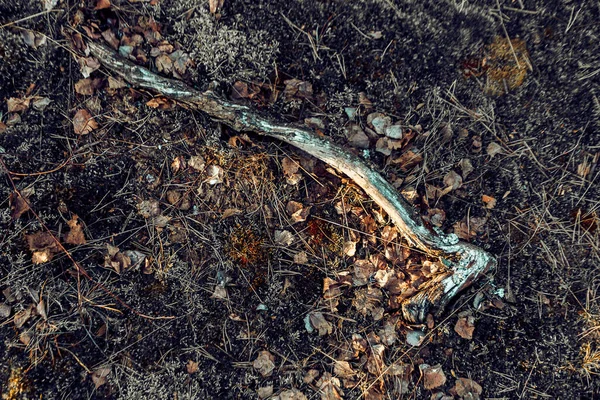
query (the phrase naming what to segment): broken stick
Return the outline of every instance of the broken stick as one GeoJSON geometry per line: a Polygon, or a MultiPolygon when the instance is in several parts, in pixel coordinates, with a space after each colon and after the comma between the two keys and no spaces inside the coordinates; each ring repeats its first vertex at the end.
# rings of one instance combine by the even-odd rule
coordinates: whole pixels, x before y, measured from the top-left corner
{"type": "Polygon", "coordinates": [[[402,302],[403,318],[412,323],[422,323],[429,312],[440,313],[445,305],[460,291],[470,285],[484,273],[496,266],[496,260],[491,254],[472,244],[460,241],[455,234],[445,234],[440,230],[426,226],[410,204],[377,172],[368,166],[366,162],[338,145],[306,128],[289,124],[276,122],[247,106],[234,103],[219,97],[212,91],[199,91],[178,80],[162,77],[117,55],[111,48],[89,41],[88,46],[91,54],[97,58],[105,68],[120,76],[134,86],[155,92],[195,108],[238,131],[246,131],[278,139],[304,151],[328,164],[348,176],[358,185],[385,211],[408,242],[433,257],[439,257],[448,268],[448,272],[437,276],[419,288],[417,293],[402,302]]]}

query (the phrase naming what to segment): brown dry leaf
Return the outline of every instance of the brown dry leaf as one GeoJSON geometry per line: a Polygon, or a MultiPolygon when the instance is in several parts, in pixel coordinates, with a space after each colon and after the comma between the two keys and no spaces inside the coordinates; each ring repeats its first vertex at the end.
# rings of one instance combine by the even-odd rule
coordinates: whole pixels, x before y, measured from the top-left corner
{"type": "Polygon", "coordinates": [[[108,29],[102,32],[102,36],[105,40],[114,50],[118,50],[119,48],[119,40],[111,29],[108,29]]]}
{"type": "Polygon", "coordinates": [[[443,181],[446,188],[443,192],[455,190],[461,187],[463,182],[462,178],[459,174],[452,170],[451,170],[444,176],[443,181]]]}
{"type": "Polygon", "coordinates": [[[373,375],[377,376],[381,376],[386,367],[383,358],[385,350],[385,346],[381,344],[378,344],[371,346],[371,353],[368,358],[366,366],[368,371],[373,375]]]}
{"type": "Polygon", "coordinates": [[[30,305],[30,306],[23,310],[15,314],[13,318],[13,322],[16,328],[19,329],[28,321],[32,314],[33,309],[33,305],[30,305]]]}
{"type": "Polygon", "coordinates": [[[375,272],[376,268],[369,260],[357,260],[354,264],[353,284],[356,286],[361,286],[367,284],[371,275],[371,274],[375,272]]]}
{"type": "Polygon", "coordinates": [[[271,398],[273,400],[308,400],[308,399],[300,390],[296,389],[288,389],[290,390],[285,390],[281,391],[278,395],[271,398]]]}
{"type": "Polygon", "coordinates": [[[294,98],[311,98],[313,94],[312,84],[308,82],[303,81],[296,79],[292,79],[284,81],[285,86],[284,93],[286,101],[288,101],[294,98]]]}
{"type": "Polygon", "coordinates": [[[106,9],[111,7],[111,3],[110,0],[97,0],[97,1],[96,5],[94,9],[97,10],[106,9]]]}
{"type": "Polygon", "coordinates": [[[0,134],[6,131],[7,128],[8,130],[8,127],[4,122],[0,121],[0,134]]]}
{"type": "Polygon", "coordinates": [[[13,192],[9,198],[9,202],[11,210],[11,219],[16,220],[22,216],[26,212],[30,210],[29,203],[29,199],[25,193],[13,192]]]}
{"type": "Polygon", "coordinates": [[[275,367],[275,358],[268,350],[264,350],[259,353],[257,358],[253,361],[253,367],[264,377],[271,376],[273,371],[275,367]]]}
{"type": "Polygon", "coordinates": [[[86,240],[83,231],[83,229],[78,220],[78,215],[73,215],[72,219],[67,222],[70,229],[70,231],[65,235],[64,240],[67,244],[80,245],[86,244],[86,240]]]}
{"type": "Polygon", "coordinates": [[[455,332],[460,336],[465,339],[472,340],[475,327],[475,320],[473,316],[466,316],[458,319],[454,328],[455,332]]]}
{"type": "Polygon", "coordinates": [[[118,247],[107,244],[107,254],[105,257],[104,267],[110,269],[114,270],[119,275],[130,267],[132,263],[130,258],[126,255],[119,251],[118,247]]]}
{"type": "Polygon", "coordinates": [[[94,91],[94,87],[92,85],[92,79],[88,78],[84,78],[75,83],[74,86],[76,93],[83,95],[93,95],[94,91]]]}
{"type": "Polygon", "coordinates": [[[310,212],[311,207],[304,207],[301,203],[294,201],[289,201],[286,207],[286,211],[287,211],[291,218],[292,224],[300,222],[304,222],[308,216],[310,212]]]}
{"type": "Polygon", "coordinates": [[[286,230],[275,230],[274,235],[274,240],[276,244],[283,246],[287,246],[291,245],[294,241],[294,237],[292,233],[286,230]]]}
{"type": "Polygon", "coordinates": [[[242,213],[242,210],[237,209],[233,208],[227,208],[223,213],[221,217],[222,220],[227,218],[231,216],[238,215],[242,213]]]}
{"type": "Polygon", "coordinates": [[[158,216],[161,212],[160,208],[160,204],[158,200],[144,200],[137,204],[138,213],[145,218],[149,218],[158,216]]]}
{"type": "Polygon", "coordinates": [[[165,110],[171,108],[171,103],[167,98],[161,97],[155,97],[151,99],[145,104],[149,107],[156,109],[165,110]]]}
{"type": "Polygon", "coordinates": [[[186,369],[189,374],[192,374],[196,373],[199,369],[199,363],[192,360],[189,360],[187,364],[186,365],[186,369]]]}
{"type": "Polygon", "coordinates": [[[102,368],[97,369],[92,373],[91,377],[92,381],[93,382],[96,389],[107,383],[107,377],[110,373],[112,368],[108,367],[104,367],[102,368]]]}
{"type": "Polygon", "coordinates": [[[158,71],[167,74],[171,73],[173,70],[173,63],[169,56],[164,54],[163,55],[159,55],[155,60],[158,71]]]}
{"type": "Polygon", "coordinates": [[[343,395],[343,391],[341,389],[341,383],[339,379],[334,377],[328,372],[324,372],[320,379],[317,381],[316,385],[320,390],[321,400],[341,400],[343,395]]]}
{"type": "Polygon", "coordinates": [[[214,15],[215,14],[222,9],[222,8],[224,4],[224,0],[209,0],[209,12],[214,15]]]}
{"type": "Polygon", "coordinates": [[[109,76],[108,79],[108,85],[110,89],[118,89],[126,87],[126,83],[120,78],[115,78],[111,76],[109,76]]]}
{"type": "Polygon", "coordinates": [[[401,156],[390,161],[393,164],[400,164],[400,169],[404,172],[406,172],[421,162],[423,159],[422,155],[411,150],[407,150],[400,155],[401,156]]]}
{"type": "Polygon", "coordinates": [[[352,367],[348,361],[335,361],[334,368],[334,374],[339,377],[344,379],[351,378],[356,375],[356,373],[352,368],[352,367]]]}
{"type": "Polygon", "coordinates": [[[485,230],[485,225],[488,219],[484,217],[474,217],[457,222],[453,225],[454,233],[460,238],[466,240],[470,240],[475,238],[478,234],[482,234],[485,230]]]}
{"type": "Polygon", "coordinates": [[[441,365],[431,366],[427,364],[421,364],[419,367],[423,375],[423,380],[424,388],[428,390],[434,389],[444,385],[447,379],[442,369],[441,365]]]}
{"type": "Polygon", "coordinates": [[[12,307],[8,304],[4,303],[0,303],[0,318],[2,319],[7,318],[10,316],[12,309],[12,307]]]}
{"type": "Polygon", "coordinates": [[[497,202],[495,198],[491,196],[486,195],[482,195],[482,200],[485,205],[485,208],[489,209],[493,209],[495,206],[497,202]]]}
{"type": "Polygon", "coordinates": [[[427,215],[423,218],[428,221],[433,225],[438,227],[442,226],[446,218],[446,215],[444,210],[436,208],[432,208],[434,209],[428,209],[427,211],[427,215]]]}
{"type": "Polygon", "coordinates": [[[466,179],[468,176],[474,169],[471,162],[469,158],[463,158],[459,163],[462,173],[462,179],[466,179]]]}
{"type": "Polygon", "coordinates": [[[333,325],[325,319],[324,315],[320,312],[312,312],[308,314],[309,321],[313,328],[317,329],[319,336],[323,336],[332,333],[333,329],[333,325]]]}
{"type": "Polygon", "coordinates": [[[25,99],[14,98],[10,97],[12,98],[7,99],[7,106],[8,112],[21,112],[27,110],[29,107],[31,98],[23,98],[25,99]]]}
{"type": "Polygon", "coordinates": [[[35,264],[41,264],[50,261],[53,257],[59,251],[59,247],[53,235],[47,232],[38,232],[27,236],[26,237],[29,248],[33,253],[32,256],[32,262],[35,264]]]}
{"type": "Polygon", "coordinates": [[[98,124],[88,111],[84,109],[78,110],[73,119],[74,132],[79,135],[84,135],[88,134],[94,130],[98,128],[98,124]]]}
{"type": "Polygon", "coordinates": [[[482,387],[476,382],[470,379],[466,378],[457,378],[455,385],[451,390],[452,393],[458,395],[461,399],[468,400],[479,400],[482,393],[482,387]]]}
{"type": "Polygon", "coordinates": [[[502,146],[495,142],[492,142],[487,146],[486,150],[487,154],[490,156],[490,159],[494,157],[495,155],[503,153],[503,151],[502,146]]]}

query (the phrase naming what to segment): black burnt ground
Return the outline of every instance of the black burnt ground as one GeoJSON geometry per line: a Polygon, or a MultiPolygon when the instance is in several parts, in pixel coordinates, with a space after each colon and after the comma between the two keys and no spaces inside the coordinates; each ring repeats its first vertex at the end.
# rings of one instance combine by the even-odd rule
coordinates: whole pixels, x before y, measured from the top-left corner
{"type": "Polygon", "coordinates": [[[598,251],[599,54],[598,5],[591,2],[530,1],[432,2],[386,1],[333,2],[225,1],[214,16],[208,4],[189,1],[92,1],[83,3],[0,0],[0,156],[7,169],[0,178],[0,340],[0,388],[3,398],[258,398],[271,392],[283,399],[296,389],[309,398],[477,398],[476,388],[465,394],[459,378],[469,378],[482,387],[482,398],[596,398],[599,362],[598,251]],[[499,268],[456,299],[440,317],[435,317],[421,346],[411,347],[405,341],[418,327],[407,326],[396,314],[397,288],[416,289],[440,268],[406,246],[374,203],[343,176],[288,146],[232,131],[183,106],[130,87],[69,50],[79,45],[78,36],[112,45],[123,55],[161,74],[231,95],[285,121],[305,123],[367,159],[405,194],[430,223],[480,245],[498,256],[499,268]],[[36,249],[28,239],[45,228],[64,245],[70,256],[51,245],[36,249]],[[75,214],[83,229],[85,244],[66,241],[75,214]],[[34,210],[18,210],[13,183],[34,210]],[[441,366],[446,382],[423,365],[441,366]],[[92,280],[76,275],[74,261],[87,271],[92,280]],[[398,131],[377,132],[388,120],[398,131]],[[34,263],[31,258],[49,254],[50,262],[34,263]],[[89,113],[91,120],[74,118],[89,113]]]}

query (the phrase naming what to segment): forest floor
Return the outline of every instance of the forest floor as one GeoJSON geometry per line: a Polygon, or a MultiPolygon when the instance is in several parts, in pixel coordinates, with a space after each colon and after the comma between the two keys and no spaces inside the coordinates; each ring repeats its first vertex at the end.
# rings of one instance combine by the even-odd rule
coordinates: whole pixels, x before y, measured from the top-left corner
{"type": "Polygon", "coordinates": [[[600,397],[600,184],[600,3],[592,1],[545,0],[435,1],[387,0],[336,1],[176,0],[0,0],[0,392],[3,399],[420,399],[592,399],[600,397]],[[365,159],[403,194],[430,225],[477,244],[497,257],[499,266],[463,292],[438,315],[429,315],[425,326],[407,324],[398,312],[398,304],[444,267],[409,246],[376,203],[339,172],[289,145],[234,130],[163,96],[138,89],[111,75],[85,49],[88,41],[103,42],[124,57],[155,72],[251,106],[283,122],[304,124],[365,159]]]}

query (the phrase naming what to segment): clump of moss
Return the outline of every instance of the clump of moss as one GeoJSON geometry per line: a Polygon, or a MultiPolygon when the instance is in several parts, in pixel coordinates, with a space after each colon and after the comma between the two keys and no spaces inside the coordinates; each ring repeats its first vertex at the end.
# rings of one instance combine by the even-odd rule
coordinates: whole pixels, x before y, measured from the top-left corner
{"type": "Polygon", "coordinates": [[[176,18],[172,27],[175,34],[186,49],[189,49],[196,64],[203,67],[212,79],[232,81],[243,79],[265,78],[274,67],[278,49],[278,42],[262,30],[243,30],[243,16],[237,15],[229,17],[225,14],[220,20],[210,14],[206,6],[198,7],[195,1],[186,0],[179,2],[175,2],[167,11],[176,18]]]}
{"type": "Polygon", "coordinates": [[[484,59],[484,66],[487,72],[487,78],[485,90],[487,94],[496,95],[501,95],[522,85],[530,67],[529,55],[524,41],[517,38],[509,40],[498,36],[486,49],[486,56],[484,59]]]}
{"type": "Polygon", "coordinates": [[[255,232],[253,228],[248,226],[237,225],[229,236],[225,249],[230,258],[237,262],[241,266],[245,268],[251,266],[255,266],[267,259],[267,253],[263,245],[264,243],[264,238],[255,232]]]}

